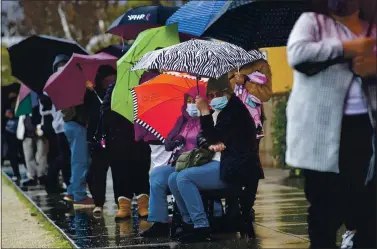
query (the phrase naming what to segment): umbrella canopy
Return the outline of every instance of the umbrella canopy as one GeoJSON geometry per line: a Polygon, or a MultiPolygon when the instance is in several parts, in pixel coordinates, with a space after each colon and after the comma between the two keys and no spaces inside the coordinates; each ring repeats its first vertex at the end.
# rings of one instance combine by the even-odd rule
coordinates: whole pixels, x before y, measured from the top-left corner
{"type": "Polygon", "coordinates": [[[176,12],[172,17],[167,20],[167,23],[173,23],[177,22],[179,25],[179,32],[205,37],[209,37],[224,41],[229,42],[242,47],[247,50],[264,47],[285,46],[292,27],[298,18],[306,9],[306,0],[241,0],[237,1],[225,0],[214,0],[212,1],[191,1],[176,12]]]}
{"type": "Polygon", "coordinates": [[[20,90],[17,98],[15,110],[15,115],[18,117],[22,115],[27,115],[32,113],[32,108],[33,108],[38,105],[38,101],[37,94],[34,92],[24,84],[21,84],[20,90]]]}
{"type": "Polygon", "coordinates": [[[117,18],[110,26],[106,32],[120,36],[126,39],[135,39],[139,33],[147,29],[153,28],[165,25],[166,20],[176,11],[177,11],[178,7],[152,6],[145,6],[131,9],[124,14],[117,18]]]}
{"type": "Polygon", "coordinates": [[[40,93],[44,87],[46,82],[53,72],[53,63],[57,54],[64,54],[71,57],[72,53],[89,54],[79,44],[74,41],[42,35],[34,35],[9,48],[8,49],[10,57],[12,73],[14,76],[33,90],[40,93]]]}
{"type": "MultiPolygon", "coordinates": [[[[197,89],[197,83],[196,78],[188,75],[176,73],[166,74],[164,73],[131,90],[133,98],[135,122],[141,125],[163,142],[169,133],[173,128],[177,120],[182,114],[182,107],[184,103],[184,95],[193,88],[197,89]]],[[[200,91],[200,95],[205,96],[206,92],[206,86],[205,82],[209,79],[204,79],[198,82],[200,91]]]]}
{"type": "Polygon", "coordinates": [[[61,71],[54,73],[48,80],[44,89],[51,99],[57,110],[65,109],[70,107],[79,105],[84,103],[84,98],[86,90],[86,81],[95,84],[95,77],[100,66],[105,65],[109,65],[115,68],[117,58],[111,55],[104,53],[99,53],[101,54],[89,55],[73,54],[70,60],[61,71]]]}
{"type": "Polygon", "coordinates": [[[140,78],[144,71],[145,70],[129,71],[143,55],[158,48],[170,46],[179,43],[178,31],[177,30],[177,25],[170,25],[167,26],[146,30],[139,34],[132,46],[128,51],[117,63],[117,81],[113,93],[111,106],[112,110],[127,118],[128,120],[133,121],[133,112],[132,97],[129,91],[131,89],[139,84],[140,78]]]}
{"type": "Polygon", "coordinates": [[[104,48],[98,51],[96,54],[103,53],[104,53],[117,57],[118,59],[122,57],[129,49],[132,46],[128,45],[111,45],[109,46],[104,48]]]}
{"type": "Polygon", "coordinates": [[[186,72],[195,76],[201,76],[213,78],[219,78],[220,76],[246,64],[254,62],[263,58],[263,54],[257,50],[247,51],[235,45],[229,43],[223,42],[199,40],[191,40],[173,46],[148,53],[132,68],[132,70],[149,69],[157,69],[171,71],[186,72]]]}

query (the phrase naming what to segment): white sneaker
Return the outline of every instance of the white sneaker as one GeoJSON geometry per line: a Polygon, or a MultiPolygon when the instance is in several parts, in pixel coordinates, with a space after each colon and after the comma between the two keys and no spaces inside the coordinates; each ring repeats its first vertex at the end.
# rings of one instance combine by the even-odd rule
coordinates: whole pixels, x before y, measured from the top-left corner
{"type": "Polygon", "coordinates": [[[94,208],[93,213],[96,214],[101,214],[103,212],[103,208],[98,206],[94,208]]]}
{"type": "Polygon", "coordinates": [[[342,236],[343,240],[342,242],[341,249],[348,249],[353,248],[354,243],[353,240],[355,236],[356,232],[357,231],[346,231],[342,236]]]}

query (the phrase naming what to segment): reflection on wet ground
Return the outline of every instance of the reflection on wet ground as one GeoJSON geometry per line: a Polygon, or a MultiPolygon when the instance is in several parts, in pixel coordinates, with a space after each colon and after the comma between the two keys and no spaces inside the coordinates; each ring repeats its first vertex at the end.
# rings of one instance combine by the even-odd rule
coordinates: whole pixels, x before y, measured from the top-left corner
{"type": "MultiPolygon", "coordinates": [[[[72,207],[64,202],[61,195],[48,195],[41,186],[22,188],[24,192],[28,195],[43,212],[73,240],[77,247],[84,248],[128,247],[149,248],[192,248],[196,249],[203,248],[308,248],[306,216],[307,204],[302,189],[290,186],[282,182],[261,181],[259,188],[255,207],[256,213],[256,227],[257,239],[250,241],[239,238],[239,234],[229,234],[215,235],[214,240],[210,243],[183,245],[168,239],[145,239],[138,236],[138,232],[147,228],[151,225],[144,219],[133,218],[125,221],[115,222],[114,218],[117,208],[113,200],[112,183],[109,171],[107,191],[107,199],[102,216],[94,217],[91,211],[74,211],[72,207]]],[[[3,167],[4,172],[11,176],[11,168],[3,167]]],[[[22,166],[21,171],[25,172],[22,166]]]]}

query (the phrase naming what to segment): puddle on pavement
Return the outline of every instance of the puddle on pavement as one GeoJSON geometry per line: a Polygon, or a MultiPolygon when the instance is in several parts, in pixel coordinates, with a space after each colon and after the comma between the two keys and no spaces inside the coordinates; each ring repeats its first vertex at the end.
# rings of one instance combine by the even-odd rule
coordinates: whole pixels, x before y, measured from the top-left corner
{"type": "MultiPolygon", "coordinates": [[[[112,179],[109,171],[109,176],[107,183],[107,199],[102,216],[94,217],[91,210],[83,211],[74,211],[72,206],[62,200],[62,195],[47,195],[44,189],[39,186],[21,189],[40,207],[43,212],[73,240],[78,247],[85,248],[109,247],[142,248],[191,248],[195,249],[206,248],[302,248],[308,248],[306,216],[307,204],[302,190],[292,187],[275,184],[266,184],[262,181],[259,187],[255,208],[256,212],[256,227],[257,239],[249,241],[239,238],[238,233],[230,234],[214,235],[214,241],[208,243],[185,245],[164,238],[150,239],[145,239],[138,236],[138,232],[146,229],[151,225],[144,219],[133,219],[117,222],[113,219],[117,209],[112,194],[112,179]],[[294,235],[283,234],[289,233],[294,235]]],[[[12,171],[7,167],[3,167],[4,172],[10,175],[12,171]]],[[[23,167],[20,171],[25,174],[23,167]]]]}

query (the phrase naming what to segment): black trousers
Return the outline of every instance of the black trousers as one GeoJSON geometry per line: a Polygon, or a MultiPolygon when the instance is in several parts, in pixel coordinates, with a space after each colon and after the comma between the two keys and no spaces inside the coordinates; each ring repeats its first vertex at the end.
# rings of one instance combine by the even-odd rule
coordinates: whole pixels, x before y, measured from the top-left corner
{"type": "Polygon", "coordinates": [[[310,204],[308,215],[309,235],[311,242],[311,248],[336,248],[336,234],[341,225],[347,220],[352,224],[353,229],[360,230],[367,230],[373,234],[370,239],[363,235],[363,241],[359,240],[355,243],[355,247],[362,248],[376,248],[375,238],[376,230],[376,220],[369,222],[372,217],[376,217],[376,208],[372,211],[369,207],[376,205],[376,194],[369,190],[365,185],[365,181],[372,153],[372,135],[373,131],[369,119],[368,115],[359,115],[355,116],[347,116],[343,117],[341,136],[339,158],[339,174],[327,172],[322,172],[307,170],[304,172],[305,180],[305,191],[306,197],[310,204]],[[369,212],[366,211],[368,207],[369,212]]]}
{"type": "Polygon", "coordinates": [[[21,177],[19,169],[19,165],[20,161],[19,158],[19,154],[23,155],[22,148],[22,141],[18,140],[16,134],[5,131],[5,137],[8,147],[8,149],[7,156],[10,161],[14,176],[18,178],[19,179],[21,179],[21,177]]]}
{"type": "Polygon", "coordinates": [[[49,166],[47,176],[46,190],[53,192],[59,188],[59,173],[61,170],[62,174],[64,183],[68,186],[70,185],[71,169],[70,160],[70,150],[69,146],[68,141],[64,133],[60,133],[58,134],[52,134],[47,137],[49,144],[49,152],[48,156],[49,166]]]}
{"type": "Polygon", "coordinates": [[[134,192],[136,195],[149,193],[149,182],[150,152],[148,144],[135,143],[130,146],[124,145],[122,141],[116,140],[108,141],[107,148],[103,149],[96,145],[92,146],[92,162],[87,179],[90,191],[97,206],[103,206],[105,202],[106,186],[106,180],[109,167],[111,167],[113,182],[114,199],[117,204],[119,196],[123,196],[132,199],[134,192]]]}

